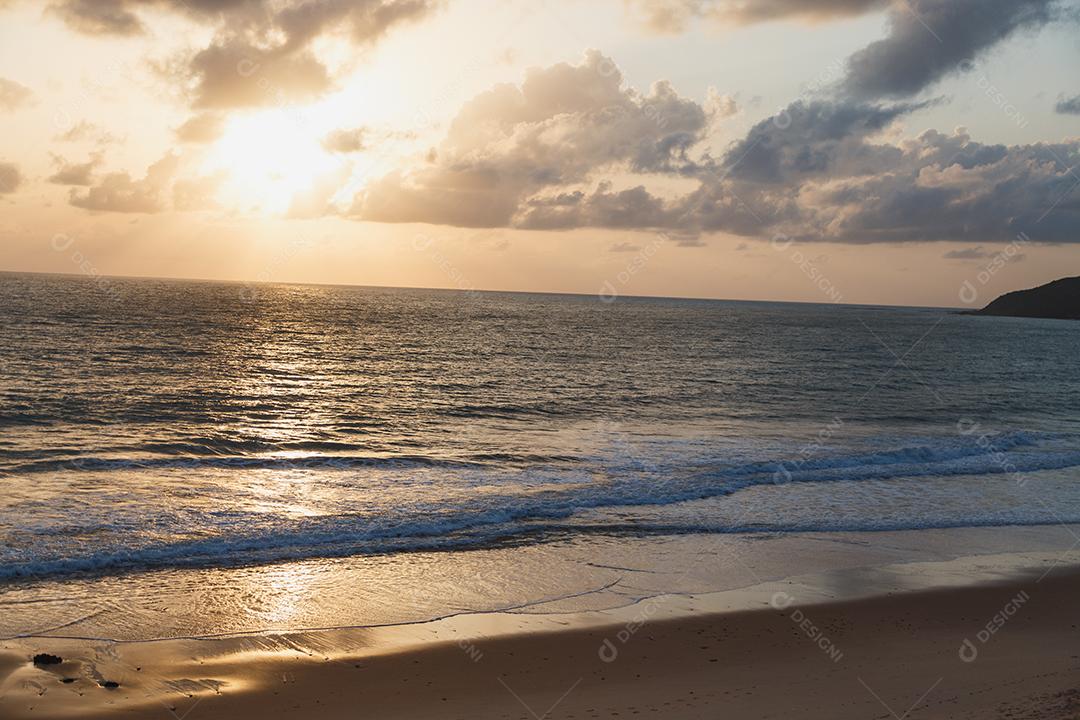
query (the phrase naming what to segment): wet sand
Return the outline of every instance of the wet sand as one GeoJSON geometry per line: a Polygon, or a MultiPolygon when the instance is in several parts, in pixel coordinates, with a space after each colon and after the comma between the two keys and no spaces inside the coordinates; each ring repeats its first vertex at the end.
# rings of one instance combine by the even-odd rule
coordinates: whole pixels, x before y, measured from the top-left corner
{"type": "Polygon", "coordinates": [[[0,643],[0,718],[358,718],[661,718],[1025,718],[1080,717],[1080,567],[1048,564],[994,583],[891,594],[832,602],[804,601],[798,584],[777,584],[748,597],[760,609],[671,613],[663,597],[598,617],[473,617],[379,630],[342,630],[222,639],[117,644],[80,640],[25,639],[0,643]],[[58,666],[33,667],[29,656],[47,651],[73,658],[58,666]],[[100,686],[107,679],[120,684],[111,690],[100,686]]]}

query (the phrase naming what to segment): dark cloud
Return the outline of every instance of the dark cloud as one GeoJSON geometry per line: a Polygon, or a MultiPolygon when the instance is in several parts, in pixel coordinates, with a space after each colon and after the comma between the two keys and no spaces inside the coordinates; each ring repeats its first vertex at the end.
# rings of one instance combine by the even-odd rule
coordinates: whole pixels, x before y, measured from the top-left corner
{"type": "Polygon", "coordinates": [[[15,192],[21,184],[23,179],[18,167],[14,164],[6,162],[0,162],[0,194],[9,194],[15,192]]]}
{"type": "Polygon", "coordinates": [[[904,103],[885,105],[817,101],[809,103],[797,101],[777,114],[758,123],[727,152],[723,160],[723,172],[739,179],[770,183],[790,182],[801,177],[825,174],[859,174],[862,170],[871,171],[899,154],[894,147],[867,145],[866,138],[880,132],[902,116],[926,107],[928,103],[904,103]]]}
{"type": "MultiPolygon", "coordinates": [[[[465,103],[436,152],[409,172],[396,172],[377,181],[358,197],[352,213],[364,220],[554,230],[588,227],[664,231],[697,245],[701,234],[717,232],[748,236],[854,243],[925,241],[1009,242],[1021,231],[1046,242],[1080,242],[1080,177],[1073,168],[1080,164],[1080,141],[1010,146],[975,142],[961,129],[949,135],[930,130],[913,139],[895,140],[889,131],[896,122],[934,102],[883,102],[846,99],[799,101],[758,124],[715,159],[702,149],[710,126],[710,112],[660,81],[646,96],[624,86],[620,72],[609,59],[593,50],[581,64],[533,69],[521,86],[499,85],[465,103]],[[618,189],[606,179],[630,173],[657,180],[618,189]],[[696,189],[673,195],[669,180],[674,177],[697,180],[696,189]]],[[[1006,13],[1005,34],[1040,17],[1036,10],[1028,14],[1006,13]]]]}
{"type": "Polygon", "coordinates": [[[1010,241],[1021,231],[1046,242],[1080,242],[1080,180],[1072,169],[1080,159],[1080,142],[990,147],[971,140],[964,131],[947,135],[932,130],[895,146],[900,152],[895,161],[880,166],[871,174],[820,178],[799,186],[795,219],[779,225],[791,237],[858,242],[929,240],[1010,241]]]}
{"type": "Polygon", "coordinates": [[[0,110],[15,111],[33,102],[34,94],[28,87],[24,86],[17,82],[4,78],[0,78],[0,110]]]}
{"type": "MultiPolygon", "coordinates": [[[[800,192],[846,178],[869,178],[888,171],[905,159],[904,146],[874,142],[874,138],[899,118],[925,106],[922,102],[888,105],[799,102],[753,127],[745,138],[733,144],[718,162],[689,162],[684,168],[655,163],[648,169],[655,174],[675,174],[697,178],[701,185],[691,193],[675,198],[657,196],[643,185],[615,192],[608,183],[602,183],[590,194],[583,191],[544,193],[525,199],[511,215],[510,224],[529,229],[562,229],[592,227],[663,230],[684,233],[694,239],[700,232],[724,232],[743,235],[762,235],[779,228],[807,235],[808,229],[820,239],[827,229],[814,227],[819,219],[800,203],[800,192]]],[[[978,156],[990,153],[957,146],[952,155],[961,155],[963,149],[978,156]]],[[[837,205],[845,197],[842,192],[830,201],[837,205]]]]}
{"type": "Polygon", "coordinates": [[[213,45],[199,52],[191,59],[187,71],[195,86],[193,94],[193,106],[201,109],[222,109],[281,104],[309,100],[330,89],[332,85],[327,68],[308,51],[286,52],[281,49],[260,49],[242,40],[234,40],[223,44],[213,45]]]}
{"type": "Polygon", "coordinates": [[[146,176],[138,181],[125,172],[120,172],[107,175],[98,183],[81,192],[74,188],[70,191],[69,200],[71,205],[89,210],[125,213],[155,213],[165,209],[165,192],[179,165],[179,155],[168,154],[148,168],[146,176]]]}
{"type": "Polygon", "coordinates": [[[355,43],[369,43],[379,39],[392,27],[403,22],[419,19],[429,13],[435,6],[434,0],[309,0],[287,6],[275,17],[274,22],[287,36],[287,44],[294,47],[301,47],[328,30],[342,30],[348,33],[355,43]]]}
{"type": "Polygon", "coordinates": [[[853,54],[847,61],[847,74],[842,83],[844,91],[854,97],[869,99],[888,97],[904,97],[916,94],[949,74],[963,69],[988,50],[1020,30],[1040,27],[1054,19],[1056,0],[895,0],[890,11],[888,35],[853,54]]]}
{"type": "Polygon", "coordinates": [[[51,183],[61,185],[78,186],[89,186],[93,184],[93,173],[103,160],[101,154],[94,154],[85,163],[70,163],[61,157],[53,155],[54,161],[58,166],[58,170],[46,180],[51,183]]]}
{"type": "Polygon", "coordinates": [[[65,0],[49,6],[49,11],[62,19],[70,28],[86,34],[101,35],[134,35],[143,32],[143,26],[139,19],[129,7],[133,4],[122,0],[65,0]]]}
{"type": "Polygon", "coordinates": [[[211,112],[204,112],[192,116],[176,129],[176,136],[181,142],[199,144],[211,143],[218,139],[223,131],[226,118],[223,114],[211,112]]]}
{"type": "Polygon", "coordinates": [[[702,150],[708,124],[704,109],[659,82],[647,96],[624,87],[619,73],[604,56],[592,52],[580,66],[563,65],[532,71],[523,86],[498,86],[465,104],[432,161],[378,180],[357,198],[353,213],[364,220],[555,230],[588,227],[664,232],[682,238],[681,244],[700,244],[699,235],[716,232],[747,236],[853,243],[925,241],[1009,242],[1021,231],[1044,242],[1080,242],[1080,179],[1073,168],[1080,163],[1080,141],[1009,146],[975,142],[961,129],[949,135],[930,130],[913,139],[894,140],[890,129],[899,120],[927,106],[927,102],[878,103],[847,100],[797,102],[755,126],[715,160],[702,150]],[[659,193],[649,182],[619,189],[603,179],[630,172],[655,178],[660,185],[674,177],[697,180],[697,188],[681,194],[659,193]]]}
{"type": "Polygon", "coordinates": [[[160,11],[178,13],[207,22],[217,21],[227,14],[234,13],[256,14],[262,5],[269,5],[259,0],[56,0],[46,7],[48,12],[60,18],[72,29],[85,34],[128,36],[144,33],[145,27],[138,12],[151,9],[160,11]]]}
{"type": "Polygon", "coordinates": [[[1060,114],[1080,115],[1080,95],[1069,98],[1060,97],[1055,106],[1055,111],[1060,114]]]}
{"type": "MultiPolygon", "coordinates": [[[[784,148],[805,148],[780,157],[812,157],[814,162],[772,162],[765,165],[769,172],[754,168],[741,172],[734,152],[728,155],[724,172],[702,176],[702,187],[687,196],[665,204],[652,228],[676,217],[675,228],[766,237],[779,234],[792,239],[860,243],[953,240],[980,242],[1010,242],[1021,231],[1046,242],[1080,242],[1080,179],[1072,168],[1080,161],[1080,141],[1012,146],[980,144],[961,131],[948,135],[929,130],[915,139],[888,142],[869,134],[848,141],[820,143],[818,130],[789,138],[784,148]]],[[[793,122],[789,133],[799,126],[793,122]]]]}
{"type": "Polygon", "coordinates": [[[863,99],[896,98],[914,95],[951,73],[964,69],[990,49],[1018,31],[1040,27],[1056,18],[1063,0],[625,0],[632,11],[643,17],[651,28],[660,32],[681,32],[692,19],[703,18],[726,23],[743,24],[787,18],[800,18],[813,21],[888,9],[889,27],[887,36],[855,53],[848,60],[847,74],[842,83],[843,90],[850,96],[863,99]]]}
{"type": "Polygon", "coordinates": [[[620,200],[605,188],[591,203],[574,209],[522,204],[526,199],[547,189],[585,181],[596,169],[621,163],[634,172],[682,174],[694,172],[688,150],[705,136],[710,117],[699,104],[679,96],[667,82],[656,83],[646,95],[624,86],[621,74],[612,61],[596,51],[589,51],[580,65],[561,64],[530,70],[521,86],[499,85],[463,105],[437,152],[429,154],[429,162],[409,173],[394,173],[374,183],[358,201],[353,211],[365,219],[392,222],[418,221],[480,227],[503,226],[511,222],[520,207],[526,215],[522,223],[549,225],[575,221],[582,211],[598,212],[620,200]]]}
{"type": "Polygon", "coordinates": [[[612,191],[607,183],[603,183],[590,195],[578,194],[571,203],[561,202],[549,202],[544,199],[532,199],[514,223],[520,228],[542,230],[557,230],[581,227],[597,227],[617,229],[645,229],[671,226],[674,218],[673,208],[661,199],[650,194],[643,185],[619,191],[612,191]]]}
{"type": "Polygon", "coordinates": [[[388,222],[420,222],[466,226],[561,230],[583,227],[666,231],[697,243],[699,234],[713,232],[765,237],[778,233],[796,240],[829,240],[852,243],[952,240],[987,242],[1008,240],[1020,231],[1037,232],[1046,242],[1080,241],[1080,194],[1072,168],[1080,159],[1077,142],[1012,146],[980,144],[961,131],[948,135],[930,131],[910,140],[888,141],[886,131],[898,120],[927,106],[927,102],[886,104],[845,100],[798,102],[758,124],[714,161],[700,149],[709,123],[704,108],[678,95],[665,83],[657,83],[647,96],[624,87],[618,70],[606,57],[591,51],[582,63],[533,70],[521,86],[500,85],[466,103],[430,162],[379,179],[357,198],[353,213],[363,219],[388,222]],[[695,178],[698,188],[681,195],[660,194],[643,183],[618,190],[609,182],[594,179],[628,173],[664,178],[695,178]]]}
{"type": "Polygon", "coordinates": [[[334,130],[323,139],[322,145],[327,151],[339,153],[353,153],[360,152],[366,149],[365,137],[368,132],[366,128],[360,127],[359,128],[334,130]]]}
{"type": "Polygon", "coordinates": [[[857,15],[886,6],[888,0],[625,0],[634,12],[642,17],[649,28],[662,33],[680,32],[693,19],[701,18],[729,23],[744,24],[794,17],[815,20],[837,17],[857,15]]]}
{"type": "Polygon", "coordinates": [[[260,35],[265,41],[275,34],[284,34],[286,43],[298,50],[325,32],[343,30],[361,43],[376,39],[395,23],[423,16],[433,8],[438,0],[53,0],[47,10],[63,19],[72,29],[87,34],[128,35],[142,33],[146,28],[139,15],[151,11],[178,14],[204,24],[217,25],[223,33],[260,35]]]}

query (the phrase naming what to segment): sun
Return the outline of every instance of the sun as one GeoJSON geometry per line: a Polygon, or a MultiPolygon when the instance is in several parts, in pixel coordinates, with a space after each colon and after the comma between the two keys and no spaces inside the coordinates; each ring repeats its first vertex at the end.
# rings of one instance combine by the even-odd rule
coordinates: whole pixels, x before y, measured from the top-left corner
{"type": "Polygon", "coordinates": [[[273,110],[231,118],[223,134],[211,149],[204,170],[213,173],[225,171],[227,178],[219,189],[218,200],[228,207],[265,214],[279,214],[287,212],[297,195],[309,191],[323,178],[341,169],[344,161],[327,152],[320,143],[321,135],[297,109],[291,108],[273,110]]]}

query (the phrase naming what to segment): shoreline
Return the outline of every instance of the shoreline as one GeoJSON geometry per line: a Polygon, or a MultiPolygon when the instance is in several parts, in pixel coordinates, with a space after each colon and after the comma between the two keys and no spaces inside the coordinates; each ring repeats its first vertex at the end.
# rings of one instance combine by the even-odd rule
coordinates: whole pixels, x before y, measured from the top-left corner
{"type": "Polygon", "coordinates": [[[738,609],[739,594],[764,584],[805,580],[807,598],[842,599],[867,594],[950,585],[955,579],[937,569],[952,561],[960,563],[953,573],[963,583],[984,571],[962,566],[965,558],[996,557],[1005,577],[1021,563],[1037,564],[1048,553],[1059,553],[1072,544],[1080,525],[895,531],[876,533],[720,534],[611,539],[600,537],[565,545],[545,544],[443,553],[404,553],[390,556],[329,559],[237,568],[177,570],[98,578],[45,580],[0,591],[0,639],[40,634],[104,643],[208,639],[348,629],[364,630],[424,624],[462,614],[485,618],[558,615],[570,618],[595,617],[607,622],[623,608],[654,597],[667,596],[664,606],[681,607],[682,598],[697,598],[680,613],[738,609]],[[910,570],[928,563],[929,584],[910,570]],[[821,594],[815,588],[840,588],[821,594]]]}
{"type": "Polygon", "coordinates": [[[739,717],[889,717],[874,692],[901,713],[927,688],[907,688],[934,667],[941,677],[940,699],[924,700],[909,717],[968,717],[991,716],[1015,697],[1042,707],[1065,702],[1080,704],[1073,598],[1080,596],[1080,552],[983,555],[942,562],[920,562],[819,573],[720,593],[652,597],[615,610],[550,614],[481,613],[393,626],[246,634],[214,639],[179,639],[120,643],[39,637],[0,642],[0,715],[13,718],[48,717],[98,718],[184,715],[199,707],[195,717],[307,717],[316,710],[325,717],[355,717],[358,707],[370,708],[378,717],[539,717],[567,688],[574,687],[546,717],[607,717],[616,712],[643,717],[713,717],[720,708],[739,717]],[[36,652],[52,652],[69,659],[59,666],[35,667],[28,660],[36,652]],[[965,639],[974,644],[977,662],[963,662],[959,653],[965,639]],[[815,716],[812,699],[846,698],[841,706],[825,704],[815,716]],[[1022,600],[996,629],[987,630],[1018,597],[1022,600]],[[106,680],[120,683],[116,689],[100,687],[106,680]],[[977,709],[968,692],[980,693],[977,709]]]}

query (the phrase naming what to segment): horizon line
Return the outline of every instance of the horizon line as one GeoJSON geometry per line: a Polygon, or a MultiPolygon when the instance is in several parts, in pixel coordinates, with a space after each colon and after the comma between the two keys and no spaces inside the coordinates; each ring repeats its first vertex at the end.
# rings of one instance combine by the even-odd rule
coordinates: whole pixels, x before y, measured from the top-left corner
{"type": "MultiPolygon", "coordinates": [[[[60,272],[0,269],[0,274],[15,275],[37,275],[84,279],[89,281],[102,280],[152,280],[243,285],[330,287],[399,290],[422,290],[467,293],[542,295],[601,298],[601,293],[531,290],[512,290],[508,289],[383,285],[352,283],[272,280],[247,280],[178,276],[89,274],[81,272],[60,272]]],[[[715,302],[733,302],[864,307],[955,310],[969,310],[978,309],[961,306],[911,305],[881,303],[819,302],[804,300],[791,300],[664,295],[644,295],[618,294],[616,298],[647,300],[681,300],[715,302]]]]}

